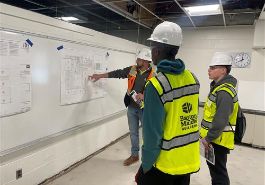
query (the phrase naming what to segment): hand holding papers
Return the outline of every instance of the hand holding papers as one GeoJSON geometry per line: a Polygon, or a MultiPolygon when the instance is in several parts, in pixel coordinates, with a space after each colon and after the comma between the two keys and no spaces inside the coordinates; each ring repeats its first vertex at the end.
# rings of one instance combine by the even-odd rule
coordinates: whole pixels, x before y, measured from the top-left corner
{"type": "Polygon", "coordinates": [[[215,165],[215,160],[214,149],[212,145],[208,144],[207,148],[205,145],[205,141],[206,143],[205,139],[201,139],[200,142],[200,152],[201,156],[205,158],[208,162],[214,165],[215,165]]]}
{"type": "Polygon", "coordinates": [[[134,90],[132,91],[131,91],[130,95],[132,98],[140,107],[142,109],[144,104],[143,101],[143,100],[140,93],[138,93],[134,90]]]}

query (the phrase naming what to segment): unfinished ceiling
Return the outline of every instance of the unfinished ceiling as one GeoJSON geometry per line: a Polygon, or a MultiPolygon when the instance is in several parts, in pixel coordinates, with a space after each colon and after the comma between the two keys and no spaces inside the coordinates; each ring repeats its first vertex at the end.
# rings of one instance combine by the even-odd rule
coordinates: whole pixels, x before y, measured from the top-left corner
{"type": "Polygon", "coordinates": [[[222,26],[222,27],[238,25],[253,25],[256,19],[258,19],[262,11],[264,14],[264,6],[265,0],[18,0],[1,0],[0,2],[8,4],[52,17],[72,16],[80,19],[71,23],[90,28],[102,32],[125,38],[137,42],[142,43],[151,33],[153,28],[159,23],[163,21],[171,21],[176,23],[183,27],[192,27],[197,28],[215,26],[222,26]],[[210,5],[213,4],[221,4],[221,14],[204,16],[190,16],[184,8],[191,6],[210,5]]]}

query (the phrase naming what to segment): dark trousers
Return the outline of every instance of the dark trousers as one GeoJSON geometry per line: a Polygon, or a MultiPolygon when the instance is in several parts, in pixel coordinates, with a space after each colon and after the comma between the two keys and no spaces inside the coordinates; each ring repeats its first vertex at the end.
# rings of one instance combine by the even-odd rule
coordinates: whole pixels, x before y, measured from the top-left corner
{"type": "Polygon", "coordinates": [[[218,145],[213,144],[215,156],[215,165],[210,164],[212,163],[207,162],[208,168],[209,168],[212,182],[212,185],[230,185],[230,182],[228,174],[226,165],[227,161],[227,154],[229,153],[229,149],[226,148],[218,145]]]}
{"type": "MultiPolygon", "coordinates": [[[[151,167],[153,168],[146,173],[144,175],[143,172],[140,172],[138,180],[138,185],[189,185],[190,183],[190,174],[184,175],[171,175],[164,173],[157,169],[153,167],[151,167]]],[[[141,170],[143,169],[138,169],[141,170]]]]}

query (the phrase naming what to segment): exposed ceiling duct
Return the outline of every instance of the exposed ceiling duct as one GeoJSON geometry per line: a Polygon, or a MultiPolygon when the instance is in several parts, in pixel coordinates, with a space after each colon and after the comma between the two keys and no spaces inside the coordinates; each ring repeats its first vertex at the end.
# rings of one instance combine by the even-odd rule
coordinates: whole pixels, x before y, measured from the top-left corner
{"type": "MultiPolygon", "coordinates": [[[[138,42],[138,37],[144,34],[149,36],[154,27],[162,21],[171,21],[176,23],[183,27],[190,27],[198,29],[201,27],[205,27],[218,26],[222,27],[240,25],[254,25],[257,19],[265,19],[264,10],[264,0],[181,0],[77,0],[73,1],[61,0],[23,0],[17,1],[1,0],[1,2],[53,17],[76,17],[78,20],[70,22],[102,32],[119,36],[122,32],[123,37],[127,38],[128,34],[124,32],[136,33],[137,40],[138,42]],[[187,7],[197,6],[212,5],[215,4],[219,5],[221,14],[197,16],[191,16],[186,10],[187,7]]],[[[130,40],[136,41],[133,37],[130,40]]]]}

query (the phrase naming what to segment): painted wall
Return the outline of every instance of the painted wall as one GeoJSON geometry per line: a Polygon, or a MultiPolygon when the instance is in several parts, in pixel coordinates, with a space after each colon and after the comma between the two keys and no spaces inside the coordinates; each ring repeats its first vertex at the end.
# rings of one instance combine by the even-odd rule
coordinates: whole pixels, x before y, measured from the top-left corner
{"type": "MultiPolygon", "coordinates": [[[[49,141],[39,143],[39,144],[8,155],[0,157],[0,184],[5,185],[26,184],[24,185],[36,184],[50,177],[108,144],[114,140],[128,132],[126,115],[124,113],[113,118],[96,124],[83,129],[49,141]],[[16,181],[15,171],[20,168],[23,168],[23,177],[16,181]]],[[[183,46],[180,50],[179,57],[184,60],[188,68],[196,74],[201,83],[201,101],[204,101],[209,89],[208,87],[209,83],[207,72],[208,64],[212,56],[215,51],[250,51],[252,54],[252,63],[250,68],[244,69],[233,69],[232,74],[240,80],[257,81],[264,81],[265,61],[265,54],[264,50],[252,50],[253,41],[254,27],[230,27],[228,28],[207,28],[195,30],[184,29],[184,41],[183,46]]],[[[74,25],[58,21],[54,19],[16,8],[0,4],[0,19],[1,27],[5,27],[43,34],[49,34],[60,37],[65,37],[96,44],[103,43],[109,47],[120,48],[132,51],[136,50],[137,44],[74,25]],[[60,33],[56,32],[56,28],[62,30],[60,33]],[[94,35],[93,37],[88,35],[94,35]]],[[[253,122],[251,133],[255,133],[264,134],[253,122]]],[[[260,127],[264,129],[264,117],[258,119],[260,127]]],[[[0,137],[3,130],[0,126],[0,137]]],[[[126,148],[129,155],[130,147],[126,148]]],[[[252,116],[250,120],[256,120],[252,116]]],[[[252,134],[252,142],[254,139],[252,134]]]]}
{"type": "MultiPolygon", "coordinates": [[[[239,27],[215,28],[205,28],[196,30],[188,29],[183,29],[183,44],[177,56],[184,61],[188,69],[189,69],[196,74],[201,84],[200,93],[200,101],[205,101],[208,93],[210,80],[208,78],[208,66],[214,53],[219,51],[232,52],[250,52],[252,57],[252,62],[249,68],[232,68],[231,74],[238,79],[239,85],[241,81],[257,82],[264,85],[265,79],[265,49],[253,49],[254,45],[254,34],[255,30],[254,26],[237,26],[239,27]]],[[[247,121],[247,129],[242,142],[259,147],[265,147],[265,116],[250,114],[245,114],[247,121]]],[[[239,97],[239,103],[246,104],[254,98],[256,99],[255,89],[252,89],[252,93],[243,97],[239,97]]],[[[258,97],[262,105],[265,95],[258,97]]],[[[200,107],[200,121],[202,118],[203,111],[200,107]]],[[[264,87],[257,88],[260,89],[264,92],[264,87]]],[[[252,109],[249,107],[242,107],[246,109],[252,109]]],[[[256,27],[256,29],[262,29],[264,28],[256,27]]],[[[264,38],[259,34],[258,37],[261,36],[261,40],[264,38]]],[[[242,88],[246,89],[247,87],[242,88]]]]}
{"type": "MultiPolygon", "coordinates": [[[[40,139],[39,142],[17,148],[19,150],[14,150],[2,153],[0,157],[0,185],[23,184],[27,185],[39,183],[48,178],[58,173],[71,165],[97,151],[128,132],[127,120],[126,115],[126,111],[122,111],[117,114],[102,121],[98,120],[90,123],[81,128],[56,137],[40,139]],[[22,178],[16,180],[16,170],[22,168],[22,178]]],[[[96,45],[106,48],[110,48],[116,52],[123,51],[120,53],[125,53],[124,57],[112,59],[120,63],[115,62],[109,70],[126,67],[135,63],[135,58],[130,56],[131,61],[123,62],[130,57],[125,57],[127,53],[131,55],[143,46],[136,43],[132,42],[75,25],[21,9],[6,5],[0,3],[0,25],[1,29],[16,30],[24,32],[27,36],[28,33],[45,35],[74,41],[96,45]]],[[[13,130],[12,135],[12,141],[19,140],[16,133],[22,125],[19,121],[13,122],[8,122],[9,118],[0,118],[0,146],[5,146],[10,140],[6,141],[4,136],[7,130],[13,130]]],[[[124,95],[127,85],[126,80],[119,80],[115,82],[116,79],[109,79],[107,84],[112,90],[124,95]],[[109,84],[116,84],[111,86],[109,84]]],[[[29,130],[33,135],[35,129],[45,129],[45,124],[41,124],[37,121],[33,127],[27,127],[31,124],[23,124],[25,129],[29,130]]],[[[123,97],[111,97],[116,101],[120,100],[119,103],[123,107],[123,97]]],[[[33,110],[36,102],[33,95],[33,110]]],[[[130,148],[126,147],[126,151],[130,154],[130,148]]],[[[26,112],[22,115],[28,115],[26,112]]],[[[14,115],[13,118],[20,115],[14,115]]]]}
{"type": "Polygon", "coordinates": [[[253,45],[254,31],[254,26],[242,26],[238,27],[216,28],[206,28],[195,30],[185,30],[184,28],[183,35],[184,41],[179,53],[178,57],[182,59],[185,63],[188,69],[190,69],[196,74],[198,78],[201,83],[200,101],[205,101],[206,96],[209,91],[209,85],[210,81],[208,78],[208,66],[214,53],[219,51],[230,52],[250,52],[252,56],[252,62],[250,68],[232,68],[231,74],[237,78],[240,83],[241,80],[246,81],[259,81],[264,82],[264,77],[265,55],[264,49],[256,50],[252,49],[253,45]]]}

